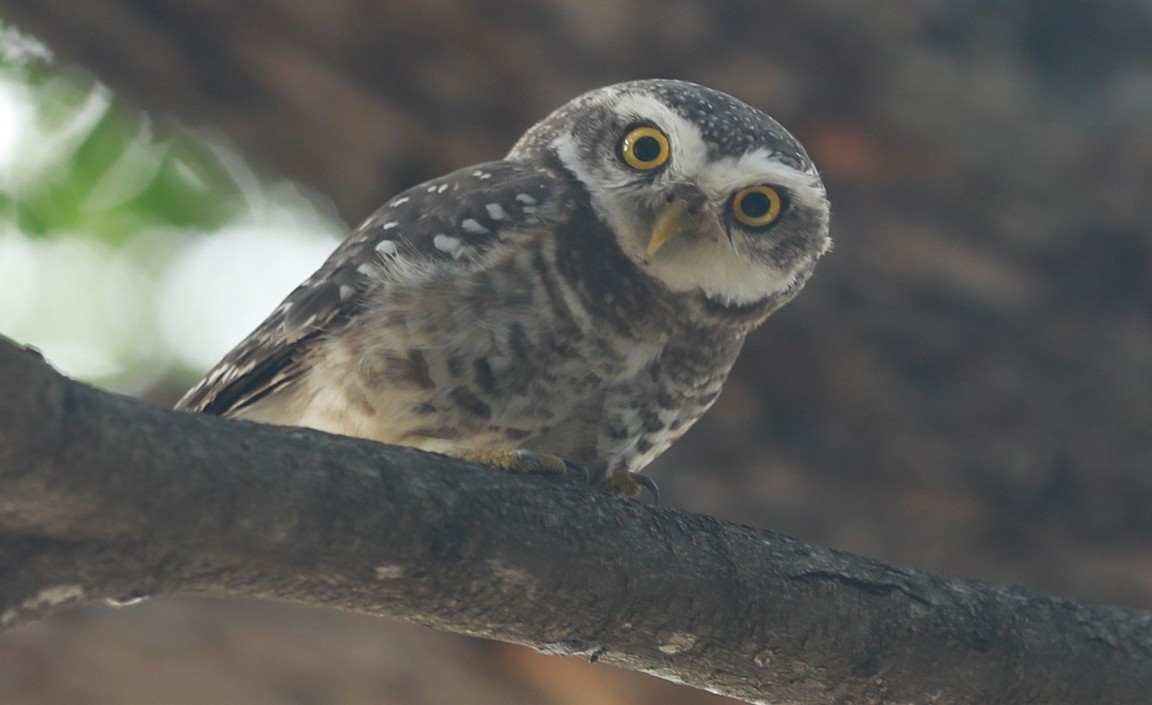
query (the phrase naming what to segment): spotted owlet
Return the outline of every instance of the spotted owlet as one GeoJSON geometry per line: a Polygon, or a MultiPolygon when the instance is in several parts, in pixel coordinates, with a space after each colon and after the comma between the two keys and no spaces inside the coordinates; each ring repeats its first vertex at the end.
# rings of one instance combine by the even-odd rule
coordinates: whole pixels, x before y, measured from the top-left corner
{"type": "Polygon", "coordinates": [[[527,131],[504,159],[465,168],[406,190],[388,201],[343,243],[327,261],[178,403],[178,408],[278,424],[297,425],[513,466],[525,458],[576,461],[602,489],[633,496],[639,489],[635,474],[685,432],[715,401],[747,334],[798,292],[829,245],[829,207],[822,181],[802,146],[773,118],[727,95],[689,82],[644,79],[593,90],[566,104],[527,131]]]}

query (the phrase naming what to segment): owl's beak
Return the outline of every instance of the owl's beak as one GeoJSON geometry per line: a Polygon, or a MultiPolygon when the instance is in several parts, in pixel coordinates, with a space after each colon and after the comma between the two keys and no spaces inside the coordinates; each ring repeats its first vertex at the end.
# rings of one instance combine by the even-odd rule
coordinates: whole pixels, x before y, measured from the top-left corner
{"type": "Polygon", "coordinates": [[[652,257],[669,241],[683,230],[688,218],[698,212],[706,200],[705,194],[695,185],[680,184],[669,193],[669,202],[657,214],[646,250],[647,256],[652,257]]]}
{"type": "Polygon", "coordinates": [[[679,232],[688,213],[688,205],[682,200],[676,199],[662,210],[656,218],[646,250],[649,257],[654,255],[674,236],[679,232]]]}

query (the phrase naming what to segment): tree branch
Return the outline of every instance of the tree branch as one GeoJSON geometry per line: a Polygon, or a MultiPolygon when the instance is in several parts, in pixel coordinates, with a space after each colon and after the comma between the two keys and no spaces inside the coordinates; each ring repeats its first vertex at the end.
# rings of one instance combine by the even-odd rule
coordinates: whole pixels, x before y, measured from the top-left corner
{"type": "Polygon", "coordinates": [[[1152,692],[1152,616],[1114,607],[1087,605],[969,581],[947,580],[694,514],[609,497],[558,479],[507,475],[437,455],[310,431],[177,413],[91,388],[55,373],[37,354],[0,340],[0,620],[8,627],[79,601],[174,593],[265,597],[343,608],[598,660],[756,702],[824,703],[1145,703],[1152,692]]]}

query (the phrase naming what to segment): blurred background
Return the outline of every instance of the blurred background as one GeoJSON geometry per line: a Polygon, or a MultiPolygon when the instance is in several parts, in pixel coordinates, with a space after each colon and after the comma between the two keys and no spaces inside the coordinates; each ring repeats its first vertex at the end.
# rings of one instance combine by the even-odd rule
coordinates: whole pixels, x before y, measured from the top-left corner
{"type": "MultiPolygon", "coordinates": [[[[714,411],[652,468],[666,504],[935,572],[1025,586],[1069,597],[1152,609],[1152,3],[1147,0],[792,0],[365,0],[213,2],[209,0],[0,0],[0,333],[40,348],[63,371],[105,387],[169,405],[321,262],[343,234],[396,191],[436,174],[501,155],[527,126],[570,98],[597,85],[639,77],[678,77],[725,90],[777,117],[807,146],[830,188],[835,246],[803,293],[754,335],[714,411]]],[[[539,703],[543,704],[716,703],[724,700],[637,674],[355,615],[279,604],[165,598],[122,609],[90,606],[0,636],[0,703],[539,703]]]]}

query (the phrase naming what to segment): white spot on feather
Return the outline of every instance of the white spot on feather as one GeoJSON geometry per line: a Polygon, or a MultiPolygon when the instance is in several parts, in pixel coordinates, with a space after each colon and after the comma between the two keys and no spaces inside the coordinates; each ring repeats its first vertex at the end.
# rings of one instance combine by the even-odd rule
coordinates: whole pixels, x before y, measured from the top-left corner
{"type": "Polygon", "coordinates": [[[453,237],[443,234],[437,234],[433,239],[433,244],[435,248],[451,256],[455,259],[459,259],[463,254],[463,245],[459,238],[453,237]]]}
{"type": "Polygon", "coordinates": [[[396,254],[398,250],[396,242],[392,240],[382,240],[373,248],[378,252],[385,255],[392,255],[396,254]]]}
{"type": "Polygon", "coordinates": [[[490,203],[485,206],[485,208],[488,214],[491,219],[497,221],[503,220],[507,215],[501,205],[496,203],[490,203]]]}
{"type": "Polygon", "coordinates": [[[461,227],[466,233],[475,234],[490,234],[491,231],[486,228],[474,219],[469,218],[463,220],[461,223],[461,227]]]}

